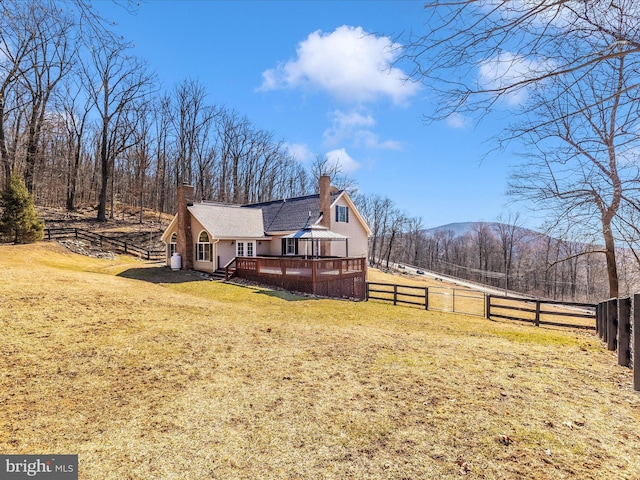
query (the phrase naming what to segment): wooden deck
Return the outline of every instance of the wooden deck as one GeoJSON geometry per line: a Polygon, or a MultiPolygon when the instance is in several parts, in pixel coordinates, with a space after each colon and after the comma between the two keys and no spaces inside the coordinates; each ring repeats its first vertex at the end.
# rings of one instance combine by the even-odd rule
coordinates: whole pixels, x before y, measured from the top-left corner
{"type": "MultiPolygon", "coordinates": [[[[364,300],[366,295],[366,270],[367,266],[365,258],[332,258],[308,259],[281,257],[236,257],[235,262],[235,273],[237,277],[281,288],[286,290],[336,298],[348,298],[364,300]]],[[[226,266],[228,278],[233,267],[226,266]]]]}

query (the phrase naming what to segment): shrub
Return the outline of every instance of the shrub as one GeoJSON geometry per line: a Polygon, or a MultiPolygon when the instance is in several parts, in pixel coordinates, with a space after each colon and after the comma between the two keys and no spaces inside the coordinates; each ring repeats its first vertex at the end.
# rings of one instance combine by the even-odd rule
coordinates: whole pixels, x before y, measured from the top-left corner
{"type": "Polygon", "coordinates": [[[4,241],[19,243],[27,243],[42,240],[44,233],[44,223],[37,215],[35,210],[33,197],[29,193],[22,179],[15,172],[7,189],[0,198],[0,238],[4,241]]]}

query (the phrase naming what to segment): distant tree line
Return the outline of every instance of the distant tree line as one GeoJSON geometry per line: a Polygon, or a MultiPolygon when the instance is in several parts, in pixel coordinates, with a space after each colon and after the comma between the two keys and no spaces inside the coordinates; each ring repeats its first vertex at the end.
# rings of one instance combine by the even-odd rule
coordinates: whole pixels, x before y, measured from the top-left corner
{"type": "Polygon", "coordinates": [[[63,206],[72,212],[80,203],[98,206],[97,220],[113,217],[116,204],[146,207],[162,212],[174,212],[175,189],[182,182],[193,183],[198,198],[237,203],[253,202],[304,194],[316,190],[309,174],[272,133],[258,127],[240,113],[210,100],[203,85],[189,77],[168,91],[160,90],[157,80],[145,62],[133,55],[131,46],[108,29],[108,23],[96,15],[89,2],[82,0],[3,0],[0,5],[0,185],[7,189],[14,172],[18,172],[38,205],[63,206]]]}

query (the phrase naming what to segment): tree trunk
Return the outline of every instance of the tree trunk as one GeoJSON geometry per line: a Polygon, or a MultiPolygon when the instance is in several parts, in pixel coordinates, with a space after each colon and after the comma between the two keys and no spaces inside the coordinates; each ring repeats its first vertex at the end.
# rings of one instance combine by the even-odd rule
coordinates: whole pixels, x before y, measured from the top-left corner
{"type": "Polygon", "coordinates": [[[607,272],[609,287],[609,298],[617,298],[619,295],[619,283],[617,269],[615,247],[615,242],[611,228],[610,221],[603,220],[603,232],[605,244],[605,252],[607,272]]]}
{"type": "Polygon", "coordinates": [[[98,221],[103,222],[107,221],[106,214],[106,207],[108,186],[109,174],[109,162],[107,152],[108,122],[104,120],[101,143],[100,159],[101,167],[101,187],[99,197],[99,202],[97,218],[98,221]]]}
{"type": "Polygon", "coordinates": [[[77,188],[77,180],[80,160],[81,154],[81,143],[82,142],[78,141],[77,145],[74,145],[74,156],[73,161],[70,166],[69,179],[67,191],[66,209],[69,212],[75,211],[75,203],[77,188]]]}

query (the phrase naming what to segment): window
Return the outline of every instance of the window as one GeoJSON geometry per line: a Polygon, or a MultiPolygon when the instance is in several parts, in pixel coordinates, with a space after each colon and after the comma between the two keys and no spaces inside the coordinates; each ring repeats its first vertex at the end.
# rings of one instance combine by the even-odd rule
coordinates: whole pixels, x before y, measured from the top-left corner
{"type": "Polygon", "coordinates": [[[255,247],[255,243],[251,241],[247,242],[237,242],[236,255],[239,257],[243,256],[252,257],[254,256],[255,247]]]}
{"type": "Polygon", "coordinates": [[[210,262],[212,256],[211,245],[210,241],[209,236],[206,231],[202,231],[198,237],[198,241],[196,245],[196,260],[202,262],[210,262]]]}
{"type": "Polygon", "coordinates": [[[169,251],[169,257],[170,257],[176,252],[177,244],[177,233],[175,232],[171,235],[168,247],[169,251]]]}
{"type": "Polygon", "coordinates": [[[284,253],[286,255],[296,255],[298,252],[298,240],[293,238],[287,238],[286,240],[285,238],[284,253]]]}
{"type": "Polygon", "coordinates": [[[347,206],[343,206],[337,205],[336,208],[336,222],[347,223],[349,222],[349,209],[347,206]]]}

